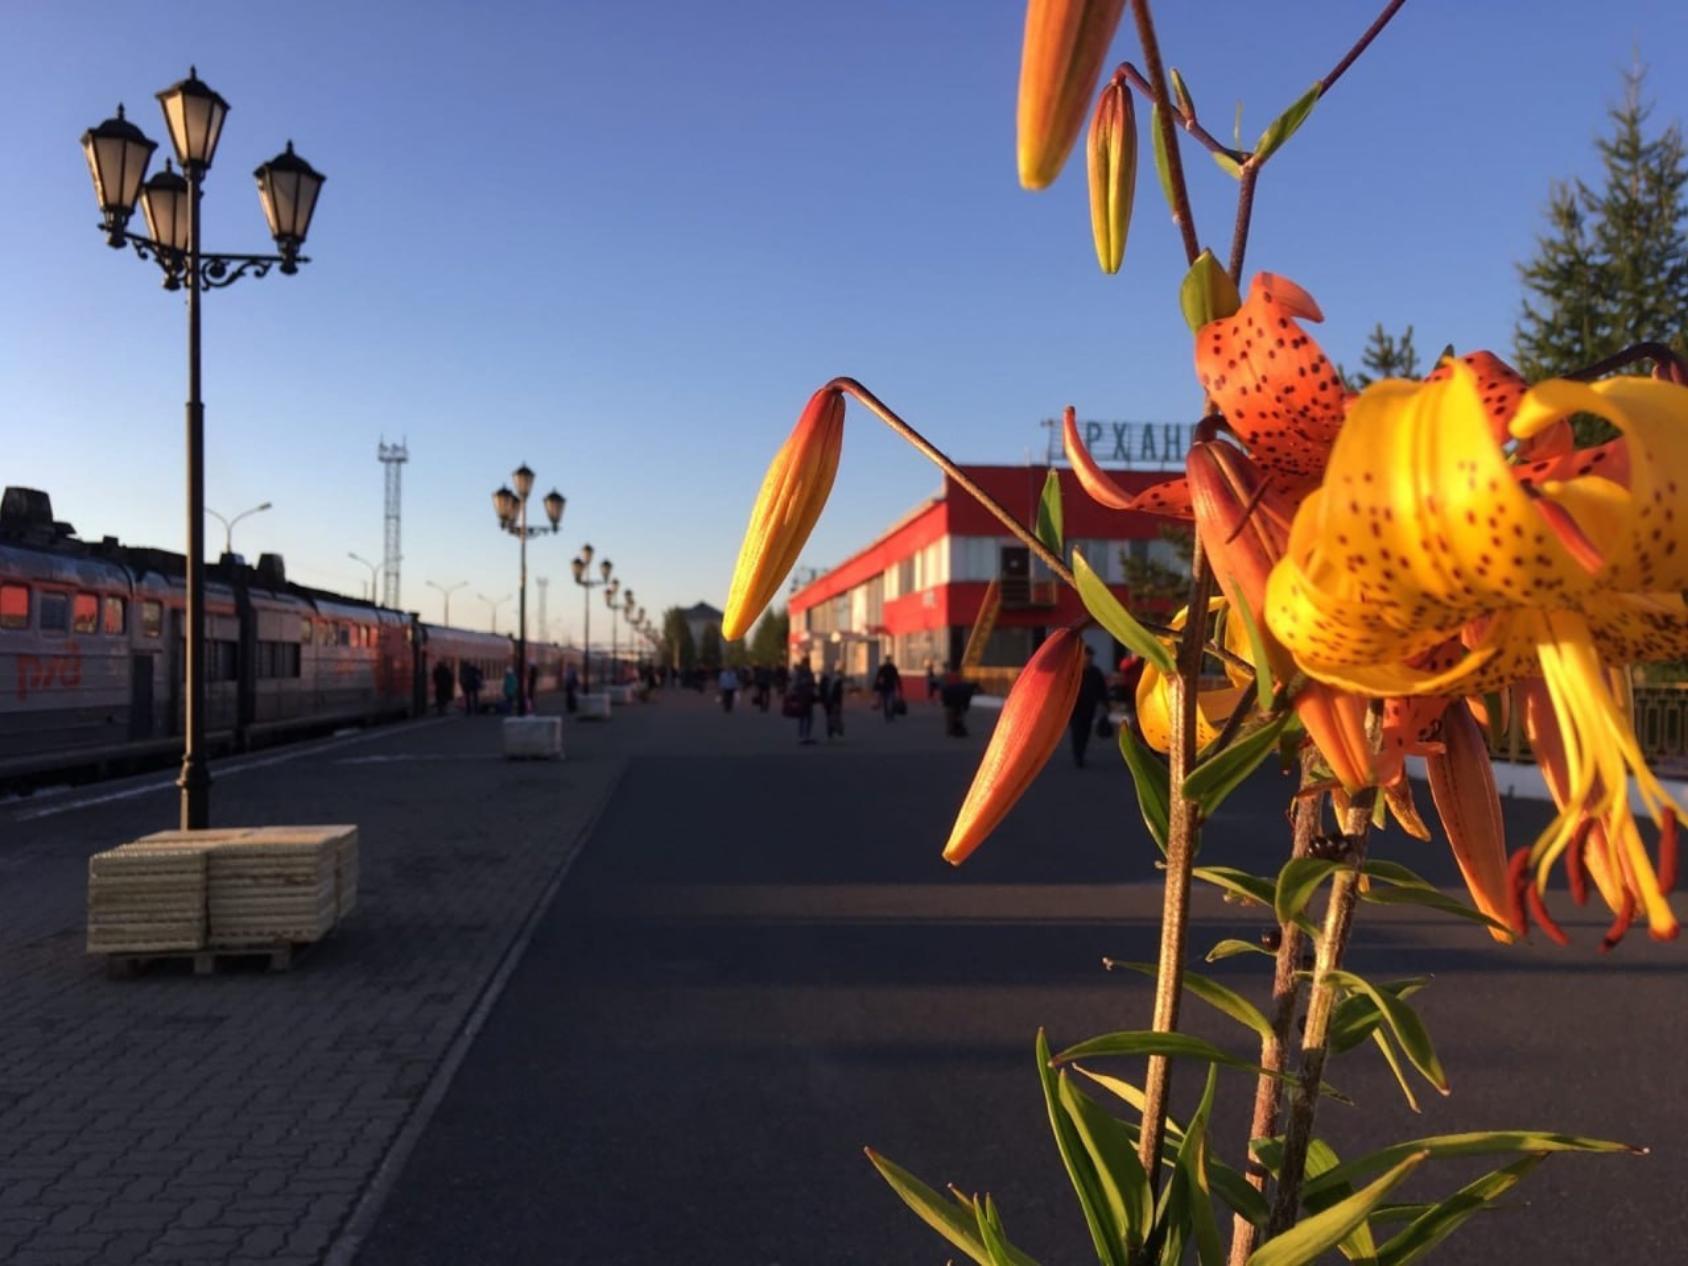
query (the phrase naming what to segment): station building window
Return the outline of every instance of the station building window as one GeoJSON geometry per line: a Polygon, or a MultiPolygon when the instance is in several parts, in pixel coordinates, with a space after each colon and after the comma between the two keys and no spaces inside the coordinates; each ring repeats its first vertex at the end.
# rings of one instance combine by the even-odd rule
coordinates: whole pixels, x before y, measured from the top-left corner
{"type": "Polygon", "coordinates": [[[30,620],[30,592],[27,586],[14,584],[0,585],[0,629],[15,630],[28,629],[30,620]]]}
{"type": "Polygon", "coordinates": [[[91,634],[98,631],[99,623],[99,600],[93,593],[79,592],[74,597],[72,624],[74,633],[83,634],[91,634]]]}
{"type": "Polygon", "coordinates": [[[103,602],[103,632],[108,635],[123,635],[126,630],[127,601],[121,596],[106,596],[103,602]]]}
{"type": "Polygon", "coordinates": [[[69,596],[62,593],[44,593],[40,597],[40,630],[44,633],[65,634],[69,627],[69,596]]]}
{"type": "Polygon", "coordinates": [[[141,605],[141,629],[143,636],[150,638],[160,637],[163,629],[163,605],[157,600],[144,600],[141,605]]]}

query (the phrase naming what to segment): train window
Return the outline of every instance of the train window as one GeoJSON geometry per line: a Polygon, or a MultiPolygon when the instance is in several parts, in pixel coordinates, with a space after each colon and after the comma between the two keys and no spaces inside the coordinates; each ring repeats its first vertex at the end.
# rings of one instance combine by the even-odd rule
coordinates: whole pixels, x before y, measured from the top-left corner
{"type": "Polygon", "coordinates": [[[313,628],[313,622],[308,618],[302,618],[301,622],[300,645],[308,645],[312,642],[313,628]]]}
{"type": "Polygon", "coordinates": [[[28,629],[30,614],[29,590],[27,586],[12,584],[0,585],[0,629],[28,629]]]}
{"type": "Polygon", "coordinates": [[[97,632],[99,625],[99,601],[95,594],[79,592],[74,597],[72,625],[75,633],[84,634],[97,632]]]}
{"type": "Polygon", "coordinates": [[[351,645],[351,630],[349,625],[343,623],[338,625],[338,644],[341,646],[347,646],[351,645]]]}
{"type": "Polygon", "coordinates": [[[208,676],[211,681],[235,681],[238,677],[238,643],[224,640],[210,640],[208,644],[209,655],[208,676]]]}
{"type": "Polygon", "coordinates": [[[161,636],[163,627],[163,612],[161,603],[154,600],[143,600],[141,608],[141,628],[143,636],[154,638],[161,636]]]}
{"type": "Polygon", "coordinates": [[[126,630],[126,599],[118,596],[107,596],[103,603],[103,632],[109,635],[123,635],[126,630]]]}
{"type": "Polygon", "coordinates": [[[69,626],[69,598],[67,594],[44,592],[40,598],[40,630],[45,633],[65,633],[69,626]]]}

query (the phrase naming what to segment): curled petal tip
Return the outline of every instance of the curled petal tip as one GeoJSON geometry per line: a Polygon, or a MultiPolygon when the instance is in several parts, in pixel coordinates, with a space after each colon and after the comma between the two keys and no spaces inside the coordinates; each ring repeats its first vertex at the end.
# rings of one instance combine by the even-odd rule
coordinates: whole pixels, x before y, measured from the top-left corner
{"type": "Polygon", "coordinates": [[[944,849],[943,858],[955,866],[964,861],[1001,822],[1051,756],[1069,722],[1083,671],[1083,640],[1073,628],[1060,628],[1044,641],[1015,680],[944,849]]]}
{"type": "MultiPolygon", "coordinates": [[[[1446,709],[1442,717],[1442,751],[1425,757],[1430,790],[1456,861],[1476,908],[1489,917],[1521,931],[1515,903],[1515,876],[1509,872],[1502,811],[1488,752],[1480,729],[1466,708],[1457,706],[1446,709]]],[[[1537,899],[1530,911],[1554,940],[1562,935],[1537,899]]],[[[1493,938],[1504,942],[1514,938],[1492,928],[1493,938]]]]}
{"type": "Polygon", "coordinates": [[[1121,510],[1133,509],[1134,498],[1101,469],[1089,452],[1080,436],[1074,407],[1069,405],[1064,411],[1062,432],[1065,455],[1080,485],[1091,499],[1110,509],[1121,510]]]}
{"type": "Polygon", "coordinates": [[[831,385],[816,392],[769,467],[751,515],[736,567],[722,623],[722,636],[729,641],[743,636],[768,604],[795,563],[831,491],[841,453],[845,397],[831,385]]]}
{"type": "Polygon", "coordinates": [[[1026,14],[1018,104],[1018,169],[1021,184],[1028,189],[1042,189],[1054,181],[1076,141],[1083,122],[1087,103],[1096,85],[1124,7],[1124,0],[1029,0],[1026,14]]]}

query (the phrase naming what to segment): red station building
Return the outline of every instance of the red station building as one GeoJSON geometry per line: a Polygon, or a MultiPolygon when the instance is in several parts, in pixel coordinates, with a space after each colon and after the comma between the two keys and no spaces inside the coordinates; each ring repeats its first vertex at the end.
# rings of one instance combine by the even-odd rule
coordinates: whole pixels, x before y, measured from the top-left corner
{"type": "MultiPolygon", "coordinates": [[[[870,677],[887,655],[907,674],[961,663],[982,614],[989,628],[965,666],[973,676],[1009,678],[1051,630],[1086,618],[1082,602],[983,507],[946,475],[941,489],[854,556],[799,588],[790,599],[793,662],[807,658],[815,669],[840,669],[859,681],[870,677]],[[994,580],[999,601],[989,595],[994,580]]],[[[1127,558],[1188,572],[1177,545],[1161,535],[1169,521],[1155,516],[1105,509],[1083,493],[1072,470],[1058,467],[1067,551],[1079,553],[1122,600],[1128,600],[1127,558]]],[[[963,466],[965,473],[1024,523],[1034,524],[1049,465],[963,466]]],[[[1106,671],[1117,663],[1122,650],[1105,631],[1093,626],[1085,635],[1106,671]]],[[[1111,472],[1120,486],[1132,492],[1169,477],[1168,470],[1111,472]]]]}

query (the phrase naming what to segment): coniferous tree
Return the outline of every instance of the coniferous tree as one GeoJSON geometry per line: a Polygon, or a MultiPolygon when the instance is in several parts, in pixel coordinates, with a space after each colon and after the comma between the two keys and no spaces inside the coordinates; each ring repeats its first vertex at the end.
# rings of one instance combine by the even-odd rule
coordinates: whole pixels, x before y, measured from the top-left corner
{"type": "Polygon", "coordinates": [[[697,654],[690,628],[683,609],[676,606],[668,609],[664,616],[662,635],[662,654],[665,662],[671,667],[688,670],[695,666],[697,654]]]}
{"type": "Polygon", "coordinates": [[[1519,369],[1531,380],[1567,372],[1649,339],[1669,343],[1680,353],[1688,349],[1684,325],[1688,308],[1688,206],[1683,199],[1688,173],[1681,127],[1675,121],[1652,137],[1645,128],[1652,108],[1643,99],[1644,70],[1627,72],[1622,102],[1608,111],[1612,133],[1597,142],[1605,177],[1598,190],[1583,181],[1555,185],[1547,208],[1548,230],[1538,238],[1537,256],[1519,270],[1527,290],[1515,336],[1519,369]]]}
{"type": "Polygon", "coordinates": [[[1414,327],[1409,324],[1399,339],[1387,332],[1379,321],[1369,336],[1361,358],[1362,371],[1351,374],[1339,366],[1339,371],[1346,385],[1352,390],[1361,390],[1375,381],[1388,378],[1416,378],[1419,372],[1419,360],[1414,341],[1414,327]]]}

